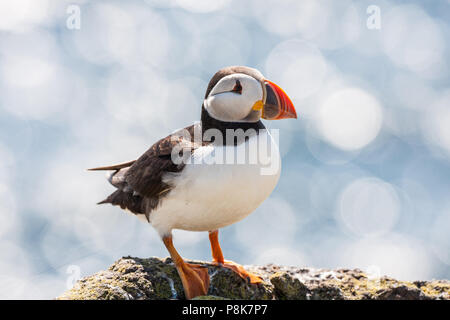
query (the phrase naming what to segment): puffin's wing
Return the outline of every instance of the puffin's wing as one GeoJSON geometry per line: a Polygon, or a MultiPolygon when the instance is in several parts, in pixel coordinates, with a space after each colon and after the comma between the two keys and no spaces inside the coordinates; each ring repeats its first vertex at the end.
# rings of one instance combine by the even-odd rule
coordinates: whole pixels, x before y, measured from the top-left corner
{"type": "Polygon", "coordinates": [[[171,157],[173,148],[181,142],[191,147],[191,152],[199,146],[194,143],[193,137],[194,125],[186,128],[191,134],[192,140],[188,141],[184,140],[181,136],[176,134],[170,135],[160,140],[153,145],[137,160],[123,164],[107,167],[93,168],[97,170],[117,170],[110,176],[109,181],[118,189],[99,204],[110,203],[114,205],[118,205],[123,209],[127,209],[136,214],[145,214],[149,220],[149,214],[153,209],[157,207],[161,199],[174,187],[162,181],[163,175],[168,172],[181,172],[185,165],[184,163],[176,164],[172,162],[171,157]]]}
{"type": "Polygon", "coordinates": [[[92,171],[110,170],[119,170],[123,168],[129,167],[137,160],[133,160],[128,162],[114,165],[109,166],[99,167],[87,169],[87,170],[92,171]]]}
{"type": "Polygon", "coordinates": [[[184,148],[189,148],[192,152],[200,146],[194,143],[193,137],[194,125],[185,128],[190,134],[192,140],[186,140],[185,137],[175,133],[164,138],[158,141],[133,164],[126,173],[125,179],[132,189],[144,197],[151,198],[159,198],[166,194],[173,186],[168,185],[162,181],[162,177],[165,173],[170,172],[174,173],[182,171],[185,165],[184,163],[176,164],[171,159],[173,149],[181,143],[183,144],[184,148]]]}

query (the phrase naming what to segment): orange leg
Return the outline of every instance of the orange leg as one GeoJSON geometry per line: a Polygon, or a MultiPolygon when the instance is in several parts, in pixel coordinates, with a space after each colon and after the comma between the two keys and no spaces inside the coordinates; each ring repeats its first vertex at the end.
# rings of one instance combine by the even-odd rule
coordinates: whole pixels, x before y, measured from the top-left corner
{"type": "Polygon", "coordinates": [[[209,281],[210,281],[207,268],[198,265],[186,263],[178,253],[174,247],[172,240],[172,236],[163,237],[163,241],[172,258],[174,262],[182,282],[185,293],[186,299],[191,299],[197,296],[206,295],[209,287],[209,281]]]}
{"type": "Polygon", "coordinates": [[[236,273],[241,277],[246,280],[248,279],[251,284],[262,283],[262,279],[258,276],[247,271],[240,265],[232,261],[224,260],[223,254],[218,240],[218,230],[214,230],[209,232],[209,237],[210,241],[213,260],[213,264],[221,266],[230,269],[236,273]]]}

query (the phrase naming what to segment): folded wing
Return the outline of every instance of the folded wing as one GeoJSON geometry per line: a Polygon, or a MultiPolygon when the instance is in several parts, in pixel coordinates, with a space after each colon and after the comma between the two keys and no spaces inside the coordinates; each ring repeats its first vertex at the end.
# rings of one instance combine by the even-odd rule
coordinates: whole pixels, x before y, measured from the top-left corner
{"type": "Polygon", "coordinates": [[[158,206],[162,199],[175,187],[164,182],[162,178],[165,173],[170,172],[181,172],[185,165],[184,163],[176,164],[172,162],[171,157],[173,148],[183,140],[184,145],[189,144],[192,152],[202,144],[195,144],[193,139],[194,125],[185,128],[191,135],[191,140],[187,141],[176,133],[168,136],[160,140],[150,147],[141,157],[136,160],[125,163],[109,166],[94,168],[88,170],[114,170],[108,178],[109,182],[118,189],[110,195],[104,200],[98,203],[103,204],[108,203],[119,206],[123,209],[127,209],[135,214],[144,214],[148,221],[150,212],[158,206]]]}

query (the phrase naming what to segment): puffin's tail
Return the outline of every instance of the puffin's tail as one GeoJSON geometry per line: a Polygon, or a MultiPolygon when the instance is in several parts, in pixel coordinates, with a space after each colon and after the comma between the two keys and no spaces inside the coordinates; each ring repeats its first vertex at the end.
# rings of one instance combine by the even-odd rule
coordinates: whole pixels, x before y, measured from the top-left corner
{"type": "Polygon", "coordinates": [[[98,205],[103,204],[111,204],[115,206],[119,206],[123,209],[127,209],[135,214],[144,214],[143,202],[143,198],[139,195],[129,192],[125,192],[122,190],[118,189],[110,195],[104,200],[97,203],[98,205]]]}
{"type": "Polygon", "coordinates": [[[112,202],[108,199],[109,197],[95,204],[99,205],[104,204],[110,203],[112,202]]]}
{"type": "Polygon", "coordinates": [[[119,206],[123,209],[127,209],[136,214],[143,214],[143,199],[140,195],[133,191],[126,181],[125,176],[130,166],[134,164],[135,160],[128,162],[110,166],[99,167],[90,169],[87,170],[92,171],[115,171],[108,175],[108,180],[117,190],[115,191],[105,199],[97,203],[98,205],[103,204],[111,204],[115,206],[119,206]]]}

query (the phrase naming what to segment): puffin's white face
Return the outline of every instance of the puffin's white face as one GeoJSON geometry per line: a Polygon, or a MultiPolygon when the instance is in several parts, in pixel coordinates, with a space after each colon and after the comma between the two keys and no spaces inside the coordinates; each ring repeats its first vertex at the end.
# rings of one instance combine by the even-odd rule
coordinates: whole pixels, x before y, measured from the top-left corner
{"type": "Polygon", "coordinates": [[[220,121],[235,122],[255,122],[259,120],[261,115],[260,111],[264,102],[264,97],[263,84],[254,78],[248,75],[240,73],[236,73],[224,77],[215,85],[204,102],[204,106],[210,116],[220,121]]]}

